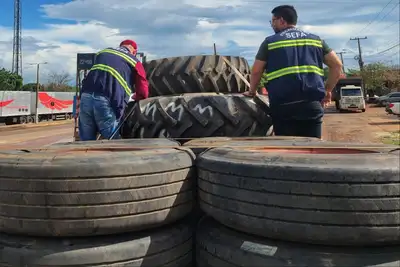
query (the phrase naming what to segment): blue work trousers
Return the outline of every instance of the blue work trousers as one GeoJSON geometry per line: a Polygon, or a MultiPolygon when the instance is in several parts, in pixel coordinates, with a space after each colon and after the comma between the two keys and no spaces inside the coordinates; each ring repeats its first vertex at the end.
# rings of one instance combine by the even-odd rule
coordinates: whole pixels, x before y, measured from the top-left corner
{"type": "Polygon", "coordinates": [[[275,106],[271,105],[271,114],[274,130],[274,134],[277,136],[291,136],[312,137],[321,138],[322,134],[322,126],[324,113],[324,109],[319,101],[313,101],[309,102],[305,102],[297,103],[286,105],[275,106]]]}
{"type": "MultiPolygon", "coordinates": [[[[86,93],[82,93],[80,101],[79,118],[79,134],[80,140],[85,141],[92,140],[96,140],[98,132],[104,138],[109,139],[114,132],[117,127],[119,123],[117,119],[114,111],[108,98],[99,94],[93,93],[90,94],[86,93]]],[[[120,137],[119,133],[116,133],[112,139],[119,139],[120,137]]]]}

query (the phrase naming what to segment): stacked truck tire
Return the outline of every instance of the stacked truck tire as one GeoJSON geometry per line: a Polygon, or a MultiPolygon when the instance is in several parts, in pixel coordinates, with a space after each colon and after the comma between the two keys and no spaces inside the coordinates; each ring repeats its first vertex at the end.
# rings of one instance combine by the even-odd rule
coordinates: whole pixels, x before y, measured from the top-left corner
{"type": "MultiPolygon", "coordinates": [[[[121,132],[124,139],[56,144],[43,149],[0,152],[0,267],[110,266],[115,267],[269,267],[276,266],[299,267],[392,267],[400,265],[400,149],[383,145],[347,144],[327,142],[314,138],[290,137],[273,137],[268,98],[263,95],[251,99],[241,95],[247,88],[240,78],[220,56],[193,56],[161,59],[144,63],[150,86],[150,98],[129,105],[126,111],[129,115],[121,132]]],[[[239,57],[225,57],[248,80],[250,73],[247,61],[239,57]]]]}
{"type": "Polygon", "coordinates": [[[0,152],[0,267],[39,266],[122,266],[215,267],[224,266],[357,267],[392,267],[400,265],[399,172],[400,150],[386,145],[355,145],[327,142],[312,138],[274,137],[246,137],[238,138],[221,137],[217,138],[202,138],[186,142],[183,146],[175,141],[163,138],[89,142],[74,142],[50,146],[44,149],[0,152]]]}
{"type": "MultiPolygon", "coordinates": [[[[347,144],[306,140],[273,140],[231,141],[227,146],[211,149],[202,153],[197,159],[198,183],[198,199],[200,207],[207,215],[199,224],[196,239],[197,267],[237,266],[262,267],[266,266],[317,267],[335,266],[368,267],[375,266],[386,267],[400,266],[400,161],[398,148],[375,145],[355,145],[346,149],[347,144]],[[269,148],[271,145],[283,148],[269,148]]],[[[197,140],[186,144],[192,146],[205,141],[197,140]]]]}
{"type": "Polygon", "coordinates": [[[55,266],[121,266],[188,267],[192,266],[193,231],[191,214],[194,203],[194,192],[195,170],[193,165],[195,157],[191,149],[180,147],[177,142],[165,139],[123,140],[107,142],[87,142],[57,145],[41,150],[0,152],[0,266],[55,266]],[[142,148],[132,149],[133,145],[142,148]]]}
{"type": "Polygon", "coordinates": [[[229,136],[233,137],[248,136],[267,136],[272,134],[273,130],[269,110],[269,101],[267,96],[261,95],[253,99],[242,95],[242,93],[249,89],[241,78],[250,79],[250,68],[246,59],[241,57],[204,55],[168,58],[149,61],[144,64],[149,84],[150,98],[137,102],[131,102],[126,109],[126,114],[128,118],[121,131],[122,137],[127,139],[136,138],[146,138],[165,137],[182,140],[203,137],[229,136]],[[242,74],[242,78],[234,70],[230,66],[234,67],[242,74]]]}

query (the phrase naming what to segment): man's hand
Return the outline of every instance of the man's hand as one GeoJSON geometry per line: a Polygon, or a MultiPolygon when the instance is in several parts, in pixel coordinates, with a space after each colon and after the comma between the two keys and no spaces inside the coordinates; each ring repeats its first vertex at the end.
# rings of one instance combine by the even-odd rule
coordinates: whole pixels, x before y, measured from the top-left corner
{"type": "Polygon", "coordinates": [[[257,92],[247,91],[243,93],[244,96],[253,97],[257,95],[257,92]]]}
{"type": "Polygon", "coordinates": [[[331,98],[332,96],[331,92],[326,92],[325,98],[323,99],[322,103],[324,108],[328,106],[331,102],[331,98]]]}

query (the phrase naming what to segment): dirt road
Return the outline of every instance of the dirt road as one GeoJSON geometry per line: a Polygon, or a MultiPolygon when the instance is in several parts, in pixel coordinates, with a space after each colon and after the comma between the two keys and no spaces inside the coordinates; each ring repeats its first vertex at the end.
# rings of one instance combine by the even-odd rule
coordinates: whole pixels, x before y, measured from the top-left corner
{"type": "Polygon", "coordinates": [[[381,143],[383,138],[391,133],[400,131],[400,121],[398,117],[393,115],[387,115],[384,108],[372,107],[367,108],[366,113],[356,112],[339,113],[332,107],[327,109],[324,119],[323,128],[323,139],[333,141],[355,142],[364,143],[381,143]]]}
{"type": "Polygon", "coordinates": [[[0,126],[0,149],[24,149],[31,148],[40,147],[48,145],[59,142],[65,142],[72,141],[73,129],[73,122],[69,122],[64,124],[59,125],[55,125],[39,126],[37,127],[30,125],[27,127],[17,128],[19,127],[0,126]]]}
{"type": "MultiPolygon", "coordinates": [[[[368,143],[372,142],[377,143],[381,143],[384,136],[388,136],[392,132],[400,132],[400,119],[393,115],[387,115],[383,108],[369,107],[365,113],[357,112],[339,113],[332,107],[327,109],[323,125],[323,140],[350,142],[368,143]]],[[[0,149],[25,149],[45,146],[59,142],[65,142],[72,141],[73,129],[73,122],[68,122],[65,124],[59,125],[41,126],[37,127],[33,125],[29,125],[25,128],[18,127],[0,126],[0,149]]]]}

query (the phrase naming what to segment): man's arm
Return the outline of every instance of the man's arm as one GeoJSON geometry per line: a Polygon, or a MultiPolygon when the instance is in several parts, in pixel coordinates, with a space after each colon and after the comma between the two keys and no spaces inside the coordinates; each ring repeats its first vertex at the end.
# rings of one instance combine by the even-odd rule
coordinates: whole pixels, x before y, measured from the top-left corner
{"type": "Polygon", "coordinates": [[[135,98],[134,96],[135,101],[137,101],[148,98],[149,92],[148,86],[148,82],[146,78],[146,74],[143,66],[141,62],[137,62],[136,67],[136,73],[134,73],[135,77],[135,98]]]}
{"type": "Polygon", "coordinates": [[[266,40],[264,40],[264,41],[260,46],[255,59],[251,73],[250,84],[250,91],[252,94],[256,94],[258,85],[259,85],[262,76],[264,72],[267,61],[267,59],[268,45],[266,40]]]}
{"type": "Polygon", "coordinates": [[[336,85],[340,77],[342,70],[342,63],[341,61],[335,52],[327,45],[325,41],[323,41],[323,48],[324,58],[323,62],[328,66],[328,77],[325,85],[327,93],[328,92],[332,92],[332,91],[336,85]]]}

